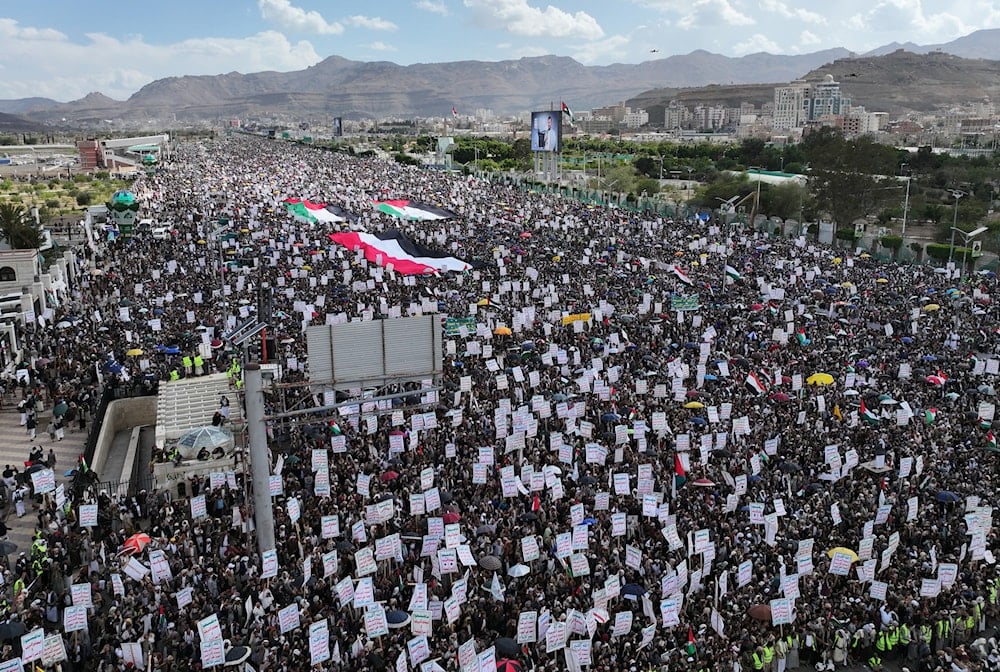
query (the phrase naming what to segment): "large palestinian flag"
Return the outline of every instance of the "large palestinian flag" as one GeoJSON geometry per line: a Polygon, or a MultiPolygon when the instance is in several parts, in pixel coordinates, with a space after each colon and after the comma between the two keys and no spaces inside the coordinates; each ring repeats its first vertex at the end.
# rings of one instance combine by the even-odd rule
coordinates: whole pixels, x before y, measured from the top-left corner
{"type": "Polygon", "coordinates": [[[289,213],[293,215],[297,221],[308,223],[322,223],[353,222],[357,220],[356,216],[338,206],[321,202],[314,202],[307,199],[297,199],[291,198],[284,201],[289,213]]]}
{"type": "Polygon", "coordinates": [[[409,220],[420,221],[450,219],[457,218],[456,214],[448,210],[413,200],[385,200],[374,202],[375,207],[380,211],[398,218],[409,220]]]}
{"type": "Polygon", "coordinates": [[[398,231],[391,230],[378,234],[373,234],[362,232],[342,232],[329,235],[331,240],[350,250],[362,250],[366,259],[386,268],[390,263],[395,271],[405,275],[421,275],[442,272],[472,270],[473,264],[417,243],[398,231]]]}

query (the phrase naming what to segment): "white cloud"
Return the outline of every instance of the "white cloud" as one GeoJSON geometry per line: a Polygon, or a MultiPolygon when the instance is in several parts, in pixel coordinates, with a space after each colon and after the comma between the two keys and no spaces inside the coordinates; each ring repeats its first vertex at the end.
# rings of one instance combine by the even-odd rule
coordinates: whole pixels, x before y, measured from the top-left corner
{"type": "Polygon", "coordinates": [[[381,52],[386,52],[397,51],[396,47],[394,47],[381,41],[375,41],[368,45],[370,49],[381,52]]]}
{"type": "Polygon", "coordinates": [[[799,45],[803,47],[810,47],[821,43],[820,37],[813,33],[807,30],[803,30],[800,34],[799,45]]]}
{"type": "Polygon", "coordinates": [[[752,25],[756,23],[754,18],[741,11],[729,0],[637,0],[639,4],[660,11],[679,15],[673,25],[683,29],[708,28],[717,28],[721,26],[743,26],[752,25]]]}
{"type": "Polygon", "coordinates": [[[6,74],[0,81],[0,98],[16,98],[42,96],[64,101],[79,98],[90,92],[99,91],[115,99],[126,99],[145,84],[162,77],[189,75],[210,75],[234,71],[246,73],[267,70],[291,71],[305,68],[322,60],[310,42],[304,41],[292,43],[280,32],[266,31],[243,38],[196,38],[168,44],[149,44],[139,37],[121,39],[102,33],[90,33],[79,43],[58,32],[19,27],[16,22],[0,21],[0,34],[4,37],[5,49],[0,52],[0,67],[6,74]]]}
{"type": "Polygon", "coordinates": [[[765,10],[769,12],[775,13],[785,18],[795,19],[795,20],[819,25],[823,25],[827,23],[826,18],[822,15],[805,9],[797,8],[791,8],[785,3],[780,0],[761,0],[761,7],[765,10]]]}
{"type": "Polygon", "coordinates": [[[419,9],[428,12],[438,14],[442,16],[447,16],[449,11],[443,0],[419,0],[415,6],[419,9]]]}
{"type": "Polygon", "coordinates": [[[369,17],[357,15],[346,18],[344,22],[352,26],[373,30],[392,31],[397,30],[398,26],[393,22],[377,17],[369,17]]]}
{"type": "Polygon", "coordinates": [[[589,40],[595,40],[603,37],[604,31],[592,16],[582,11],[571,13],[550,5],[543,9],[529,5],[527,0],[464,0],[464,5],[473,10],[476,20],[484,26],[505,30],[514,34],[532,37],[561,38],[575,38],[589,40]]]}
{"type": "Polygon", "coordinates": [[[293,6],[289,0],[258,0],[258,6],[263,18],[283,29],[296,32],[317,34],[322,35],[341,34],[345,31],[343,25],[337,22],[328,22],[318,11],[309,11],[293,6]]]}
{"type": "Polygon", "coordinates": [[[756,33],[747,40],[732,46],[732,52],[737,55],[743,55],[761,52],[765,52],[773,54],[781,53],[781,47],[776,43],[760,33],[756,33]]]}
{"type": "Polygon", "coordinates": [[[630,37],[623,35],[613,35],[603,40],[585,43],[573,52],[573,56],[576,60],[584,64],[590,64],[596,62],[606,63],[625,60],[628,55],[627,47],[630,43],[630,37]]]}
{"type": "Polygon", "coordinates": [[[512,58],[533,57],[537,57],[549,55],[551,51],[542,47],[538,47],[526,45],[517,45],[509,49],[512,58]]]}

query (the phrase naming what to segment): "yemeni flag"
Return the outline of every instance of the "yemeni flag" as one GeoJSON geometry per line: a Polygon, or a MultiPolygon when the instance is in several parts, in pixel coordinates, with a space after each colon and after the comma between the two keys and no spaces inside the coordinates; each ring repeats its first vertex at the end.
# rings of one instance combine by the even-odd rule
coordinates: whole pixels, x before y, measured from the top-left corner
{"type": "Polygon", "coordinates": [[[725,267],[725,274],[727,278],[734,282],[742,279],[742,275],[732,266],[727,264],[725,267]]]}
{"type": "Polygon", "coordinates": [[[457,217],[455,213],[449,210],[418,201],[402,199],[375,201],[374,205],[379,211],[401,219],[416,221],[424,221],[453,219],[457,217]]]}
{"type": "Polygon", "coordinates": [[[876,425],[879,423],[879,419],[877,415],[869,409],[867,407],[863,399],[862,398],[860,406],[860,415],[862,420],[871,425],[876,425]]]}
{"type": "Polygon", "coordinates": [[[679,453],[675,453],[675,472],[674,485],[676,489],[683,486],[687,479],[687,473],[684,467],[683,461],[682,461],[679,453]]]}
{"type": "Polygon", "coordinates": [[[694,286],[694,282],[690,279],[686,273],[676,265],[672,265],[672,270],[673,274],[680,280],[686,284],[690,286],[694,286]]]}
{"type": "Polygon", "coordinates": [[[567,104],[563,101],[561,101],[561,110],[563,115],[568,116],[569,124],[572,128],[574,125],[575,119],[572,111],[567,104]]]}
{"type": "Polygon", "coordinates": [[[328,236],[331,240],[350,250],[361,250],[368,261],[387,268],[391,263],[393,270],[404,275],[424,275],[442,272],[461,272],[474,268],[473,264],[417,243],[397,230],[390,230],[376,235],[363,232],[339,232],[328,236]]]}
{"type": "Polygon", "coordinates": [[[925,424],[928,425],[932,424],[936,418],[938,411],[936,408],[930,408],[924,410],[924,416],[925,424]]]}
{"type": "Polygon", "coordinates": [[[694,656],[696,652],[696,641],[693,628],[690,624],[689,627],[687,639],[686,650],[688,656],[694,656]]]}
{"type": "Polygon", "coordinates": [[[751,371],[747,375],[745,383],[752,391],[759,395],[764,393],[767,388],[755,372],[751,371]]]}
{"type": "Polygon", "coordinates": [[[986,450],[992,452],[1000,452],[1000,449],[998,449],[997,441],[992,431],[987,434],[987,441],[986,450]]]}

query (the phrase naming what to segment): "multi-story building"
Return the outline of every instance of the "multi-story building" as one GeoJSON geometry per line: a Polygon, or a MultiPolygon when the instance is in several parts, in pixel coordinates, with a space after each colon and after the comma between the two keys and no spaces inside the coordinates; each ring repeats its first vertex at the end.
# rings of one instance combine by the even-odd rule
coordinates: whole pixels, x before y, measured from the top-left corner
{"type": "Polygon", "coordinates": [[[851,99],[844,96],[839,84],[832,75],[826,74],[822,82],[811,84],[808,102],[808,121],[814,121],[824,116],[845,114],[850,107],[851,99]]]}
{"type": "Polygon", "coordinates": [[[796,80],[788,85],[775,88],[774,100],[773,125],[775,129],[782,130],[802,127],[808,119],[808,111],[809,107],[808,100],[811,88],[810,84],[802,80],[796,80]]]}
{"type": "Polygon", "coordinates": [[[638,128],[646,125],[649,121],[649,116],[646,110],[626,108],[625,114],[623,118],[623,123],[626,128],[638,128]]]}

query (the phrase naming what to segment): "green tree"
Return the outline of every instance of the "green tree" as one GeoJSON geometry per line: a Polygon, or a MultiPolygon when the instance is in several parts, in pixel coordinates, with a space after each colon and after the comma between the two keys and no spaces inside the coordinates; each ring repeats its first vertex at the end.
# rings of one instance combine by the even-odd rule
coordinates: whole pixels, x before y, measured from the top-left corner
{"type": "Polygon", "coordinates": [[[8,243],[12,249],[36,249],[41,245],[42,239],[41,233],[35,225],[26,209],[21,204],[5,203],[0,203],[0,234],[8,243]]]}

